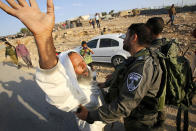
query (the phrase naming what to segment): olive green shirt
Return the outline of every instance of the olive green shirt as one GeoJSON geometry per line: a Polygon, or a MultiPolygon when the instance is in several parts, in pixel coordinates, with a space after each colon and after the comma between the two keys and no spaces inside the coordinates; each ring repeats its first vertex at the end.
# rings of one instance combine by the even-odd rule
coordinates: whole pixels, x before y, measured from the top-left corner
{"type": "Polygon", "coordinates": [[[133,119],[141,122],[147,125],[149,124],[152,125],[155,123],[150,116],[156,117],[158,101],[156,97],[158,91],[160,86],[161,81],[162,71],[160,65],[154,62],[154,59],[150,55],[149,51],[147,49],[143,49],[137,53],[133,56],[126,60],[126,64],[122,64],[124,67],[118,66],[122,69],[118,69],[112,74],[116,76],[110,81],[110,90],[112,93],[108,97],[112,96],[108,102],[110,102],[98,108],[97,110],[91,111],[88,114],[87,121],[91,119],[91,120],[96,121],[102,121],[106,123],[111,123],[117,121],[122,117],[126,118],[125,123],[133,119]]]}

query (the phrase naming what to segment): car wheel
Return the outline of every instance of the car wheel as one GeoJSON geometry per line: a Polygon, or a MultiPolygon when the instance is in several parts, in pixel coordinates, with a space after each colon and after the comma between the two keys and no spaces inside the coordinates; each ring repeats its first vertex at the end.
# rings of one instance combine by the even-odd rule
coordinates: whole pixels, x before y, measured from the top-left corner
{"type": "Polygon", "coordinates": [[[115,67],[116,66],[124,62],[125,60],[125,58],[121,56],[116,56],[112,58],[112,63],[115,67]]]}

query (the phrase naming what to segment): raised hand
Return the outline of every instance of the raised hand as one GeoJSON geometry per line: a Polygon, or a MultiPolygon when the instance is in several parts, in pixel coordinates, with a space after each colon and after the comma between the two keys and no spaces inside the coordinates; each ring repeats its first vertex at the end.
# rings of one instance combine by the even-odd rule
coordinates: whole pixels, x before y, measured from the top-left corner
{"type": "Polygon", "coordinates": [[[18,0],[18,4],[15,0],[5,0],[9,3],[10,7],[4,3],[0,0],[0,8],[6,12],[7,13],[18,18],[34,35],[36,42],[37,47],[38,49],[39,57],[39,61],[40,67],[44,69],[48,69],[52,68],[56,65],[58,61],[56,55],[54,45],[53,43],[52,32],[54,25],[54,9],[53,0],[47,0],[47,13],[42,13],[39,8],[35,0],[29,0],[30,5],[28,4],[26,0],[18,0]]]}
{"type": "Polygon", "coordinates": [[[53,1],[51,0],[47,0],[47,13],[42,13],[39,8],[35,0],[29,0],[30,4],[30,5],[24,0],[18,0],[18,4],[16,1],[12,0],[6,0],[9,4],[12,7],[10,7],[2,2],[1,0],[0,3],[0,8],[9,14],[18,18],[31,32],[35,35],[41,35],[47,33],[51,33],[54,26],[54,8],[53,1]]]}

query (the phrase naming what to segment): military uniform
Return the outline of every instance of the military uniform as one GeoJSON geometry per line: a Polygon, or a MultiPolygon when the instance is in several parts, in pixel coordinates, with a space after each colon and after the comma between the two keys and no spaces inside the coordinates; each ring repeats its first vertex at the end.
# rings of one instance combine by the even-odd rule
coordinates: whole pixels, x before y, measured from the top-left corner
{"type": "Polygon", "coordinates": [[[163,39],[161,37],[160,39],[156,39],[152,41],[151,46],[154,48],[160,48],[158,47],[162,46],[163,42],[163,39]]]}
{"type": "MultiPolygon", "coordinates": [[[[170,56],[174,56],[174,58],[177,54],[175,53],[178,53],[180,49],[178,45],[179,45],[179,42],[175,39],[169,40],[171,39],[163,38],[158,38],[154,40],[153,40],[151,44],[151,50],[161,52],[166,56],[168,55],[170,56]]],[[[164,122],[166,118],[165,112],[164,110],[165,102],[166,90],[164,90],[162,94],[159,98],[158,116],[158,118],[157,127],[158,125],[160,129],[161,128],[164,126],[164,122]]],[[[163,89],[165,85],[166,81],[166,78],[163,78],[162,81],[162,85],[161,85],[162,87],[161,88],[163,89]]],[[[164,75],[163,77],[165,77],[164,75]]]]}
{"type": "MultiPolygon", "coordinates": [[[[164,108],[165,104],[165,100],[166,90],[164,90],[162,94],[159,98],[159,104],[158,111],[157,124],[155,125],[159,126],[160,129],[163,130],[165,119],[166,121],[166,116],[164,108]]],[[[165,38],[158,38],[154,40],[153,40],[151,44],[151,50],[155,51],[156,50],[160,51],[162,46],[167,42],[169,42],[169,40],[165,38]]],[[[161,83],[162,85],[161,84],[162,87],[166,85],[165,84],[162,84],[165,83],[165,79],[164,81],[165,78],[162,78],[162,81],[163,83],[161,83]]]]}
{"type": "Polygon", "coordinates": [[[152,41],[151,46],[151,50],[155,50],[157,49],[165,55],[173,56],[176,57],[174,56],[179,55],[179,53],[182,53],[182,49],[181,51],[179,44],[180,44],[176,39],[172,39],[163,38],[159,39],[156,39],[152,41]]]}
{"type": "Polygon", "coordinates": [[[158,109],[158,98],[156,98],[160,85],[161,81],[162,71],[160,66],[158,62],[155,62],[148,49],[143,49],[138,52],[133,56],[129,58],[122,64],[117,68],[113,74],[112,79],[106,82],[106,86],[110,86],[109,92],[106,96],[106,104],[100,107],[96,110],[89,112],[87,118],[87,122],[99,121],[103,121],[106,123],[111,123],[117,121],[122,117],[124,118],[124,123],[126,130],[150,130],[155,125],[157,121],[158,109]]]}

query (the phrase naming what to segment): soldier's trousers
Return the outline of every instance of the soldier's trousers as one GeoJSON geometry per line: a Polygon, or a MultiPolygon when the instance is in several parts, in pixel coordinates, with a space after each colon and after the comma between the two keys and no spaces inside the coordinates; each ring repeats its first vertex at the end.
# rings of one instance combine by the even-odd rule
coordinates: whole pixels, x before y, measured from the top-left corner
{"type": "Polygon", "coordinates": [[[144,116],[143,119],[139,120],[131,118],[125,118],[124,120],[124,124],[126,131],[164,131],[164,127],[165,115],[164,111],[159,111],[158,113],[144,116]]]}

